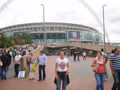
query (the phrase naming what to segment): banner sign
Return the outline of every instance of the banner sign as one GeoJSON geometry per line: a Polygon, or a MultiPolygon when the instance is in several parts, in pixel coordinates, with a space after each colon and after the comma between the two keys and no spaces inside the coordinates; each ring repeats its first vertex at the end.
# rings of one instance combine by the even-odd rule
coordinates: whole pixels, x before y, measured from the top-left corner
{"type": "Polygon", "coordinates": [[[80,31],[68,31],[68,41],[80,41],[80,31]]]}

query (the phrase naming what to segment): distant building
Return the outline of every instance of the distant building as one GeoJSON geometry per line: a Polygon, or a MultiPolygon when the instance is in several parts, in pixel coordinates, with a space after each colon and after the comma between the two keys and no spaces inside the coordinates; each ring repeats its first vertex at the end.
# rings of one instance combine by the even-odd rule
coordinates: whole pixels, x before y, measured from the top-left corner
{"type": "Polygon", "coordinates": [[[34,41],[34,43],[40,43],[44,42],[44,37],[45,29],[47,33],[46,37],[47,35],[46,39],[47,37],[47,43],[55,43],[53,44],[60,43],[78,43],[82,42],[91,43],[102,43],[102,34],[97,30],[91,27],[83,25],[67,23],[63,23],[51,22],[47,22],[45,23],[45,27],[44,29],[44,24],[42,23],[34,23],[22,24],[16,25],[5,27],[0,29],[0,32],[4,33],[8,36],[21,33],[24,32],[25,32],[29,33],[32,37],[34,41]]]}

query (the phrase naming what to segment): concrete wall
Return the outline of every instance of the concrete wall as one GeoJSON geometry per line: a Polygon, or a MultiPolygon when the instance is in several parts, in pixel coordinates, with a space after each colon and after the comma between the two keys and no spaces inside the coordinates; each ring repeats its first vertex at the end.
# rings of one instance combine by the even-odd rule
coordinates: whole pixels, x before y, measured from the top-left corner
{"type": "MultiPolygon", "coordinates": [[[[97,51],[101,51],[102,47],[104,50],[104,45],[96,44],[80,43],[73,43],[69,44],[47,44],[47,47],[50,48],[60,48],[73,47],[80,48],[88,50],[94,51],[93,56],[95,56],[97,51]]],[[[108,56],[109,59],[111,52],[111,51],[117,47],[120,47],[120,46],[118,46],[106,45],[106,52],[108,56]]]]}
{"type": "MultiPolygon", "coordinates": [[[[61,48],[64,47],[73,47],[85,49],[96,51],[101,51],[102,47],[104,50],[104,45],[95,44],[81,43],[73,43],[69,44],[52,44],[54,45],[50,44],[47,44],[47,47],[54,47],[52,48],[61,47],[61,48]]],[[[119,46],[116,46],[106,45],[106,53],[110,54],[112,52],[110,51],[114,49],[119,46]]]]}

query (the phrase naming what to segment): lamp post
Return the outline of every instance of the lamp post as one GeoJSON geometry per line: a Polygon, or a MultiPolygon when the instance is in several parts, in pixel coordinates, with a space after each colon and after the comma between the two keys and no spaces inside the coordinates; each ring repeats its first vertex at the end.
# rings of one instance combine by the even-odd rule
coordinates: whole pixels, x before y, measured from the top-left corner
{"type": "Polygon", "coordinates": [[[104,43],[104,51],[106,54],[106,49],[105,36],[106,36],[105,31],[105,18],[104,11],[104,7],[108,5],[103,4],[105,5],[102,5],[103,13],[103,29],[104,37],[103,35],[104,43]]]}
{"type": "Polygon", "coordinates": [[[47,37],[47,33],[45,23],[45,9],[44,4],[41,4],[41,5],[43,8],[43,24],[44,36],[43,34],[44,42],[44,53],[47,54],[47,39],[46,41],[47,37]]]}

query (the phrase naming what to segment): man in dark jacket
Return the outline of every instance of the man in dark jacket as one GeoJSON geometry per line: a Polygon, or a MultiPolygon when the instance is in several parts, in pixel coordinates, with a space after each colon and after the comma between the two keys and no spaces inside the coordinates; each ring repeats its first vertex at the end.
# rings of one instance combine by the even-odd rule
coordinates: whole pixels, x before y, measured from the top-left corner
{"type": "Polygon", "coordinates": [[[10,51],[9,50],[6,54],[6,55],[8,58],[10,62],[11,65],[11,60],[12,58],[10,54],[9,55],[10,51]]]}
{"type": "Polygon", "coordinates": [[[2,55],[1,60],[3,64],[1,68],[1,80],[5,79],[6,81],[6,78],[8,70],[10,64],[10,60],[9,59],[5,54],[5,52],[2,52],[2,55]]]}

